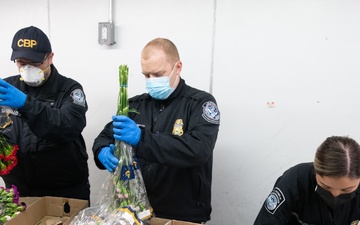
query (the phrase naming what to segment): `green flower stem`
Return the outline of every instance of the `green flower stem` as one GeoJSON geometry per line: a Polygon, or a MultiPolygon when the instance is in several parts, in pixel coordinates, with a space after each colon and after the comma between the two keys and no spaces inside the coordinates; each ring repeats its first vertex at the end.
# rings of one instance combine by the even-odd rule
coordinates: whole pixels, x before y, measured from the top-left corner
{"type": "Polygon", "coordinates": [[[13,185],[11,189],[0,188],[0,225],[2,225],[5,223],[20,212],[25,210],[26,209],[26,205],[22,205],[18,203],[19,198],[19,194],[17,190],[16,186],[13,185]]]}
{"type": "Polygon", "coordinates": [[[117,115],[123,115],[127,116],[128,115],[129,107],[128,95],[127,91],[128,87],[128,73],[129,69],[127,65],[120,65],[119,68],[119,82],[120,86],[118,100],[118,104],[117,115]]]}

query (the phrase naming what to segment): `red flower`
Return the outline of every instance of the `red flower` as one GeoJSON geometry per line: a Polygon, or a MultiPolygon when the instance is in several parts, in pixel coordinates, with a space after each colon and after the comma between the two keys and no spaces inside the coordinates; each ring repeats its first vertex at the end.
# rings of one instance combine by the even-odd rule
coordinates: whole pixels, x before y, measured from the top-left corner
{"type": "Polygon", "coordinates": [[[17,164],[18,160],[16,156],[16,154],[18,150],[18,145],[15,145],[13,146],[8,143],[5,137],[1,134],[0,135],[0,175],[5,175],[9,173],[17,164]]]}

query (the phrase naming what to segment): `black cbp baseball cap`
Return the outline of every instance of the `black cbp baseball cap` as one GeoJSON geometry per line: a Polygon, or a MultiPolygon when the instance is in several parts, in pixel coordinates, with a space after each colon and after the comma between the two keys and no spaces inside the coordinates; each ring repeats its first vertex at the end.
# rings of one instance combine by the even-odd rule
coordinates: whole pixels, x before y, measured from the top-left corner
{"type": "Polygon", "coordinates": [[[19,30],[14,36],[12,46],[13,51],[11,56],[11,60],[13,61],[18,58],[24,58],[30,60],[34,62],[42,62],[46,55],[47,54],[52,52],[51,44],[47,36],[43,31],[36,27],[31,26],[19,30]]]}

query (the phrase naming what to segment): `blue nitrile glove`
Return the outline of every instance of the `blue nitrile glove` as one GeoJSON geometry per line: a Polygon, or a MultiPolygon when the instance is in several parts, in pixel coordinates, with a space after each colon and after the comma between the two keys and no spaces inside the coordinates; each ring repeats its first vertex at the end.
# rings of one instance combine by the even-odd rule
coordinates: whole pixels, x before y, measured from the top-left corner
{"type": "Polygon", "coordinates": [[[107,147],[103,147],[98,155],[98,158],[99,160],[109,172],[113,172],[116,168],[118,164],[118,160],[114,155],[114,146],[113,144],[109,144],[111,145],[107,147]]]}
{"type": "Polygon", "coordinates": [[[0,106],[7,106],[12,108],[16,108],[18,109],[24,106],[26,99],[27,95],[22,92],[13,86],[2,79],[0,79],[0,106]]]}
{"type": "Polygon", "coordinates": [[[113,121],[113,125],[114,137],[117,140],[122,141],[131,145],[135,146],[139,143],[141,132],[140,128],[139,128],[135,122],[128,117],[126,116],[114,116],[112,117],[113,121]]]}

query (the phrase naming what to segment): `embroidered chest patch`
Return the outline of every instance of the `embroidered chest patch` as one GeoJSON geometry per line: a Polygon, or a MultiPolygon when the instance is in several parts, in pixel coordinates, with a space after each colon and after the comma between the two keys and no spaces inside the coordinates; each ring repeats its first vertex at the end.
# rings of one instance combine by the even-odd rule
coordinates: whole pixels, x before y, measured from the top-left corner
{"type": "Polygon", "coordinates": [[[220,123],[220,113],[217,106],[214,102],[210,101],[207,102],[206,102],[202,105],[203,109],[203,112],[202,117],[207,121],[211,123],[218,124],[220,123]]]}
{"type": "Polygon", "coordinates": [[[73,101],[73,103],[78,105],[85,106],[85,96],[82,90],[80,89],[75,89],[75,91],[74,89],[70,95],[72,97],[73,101]]]}

